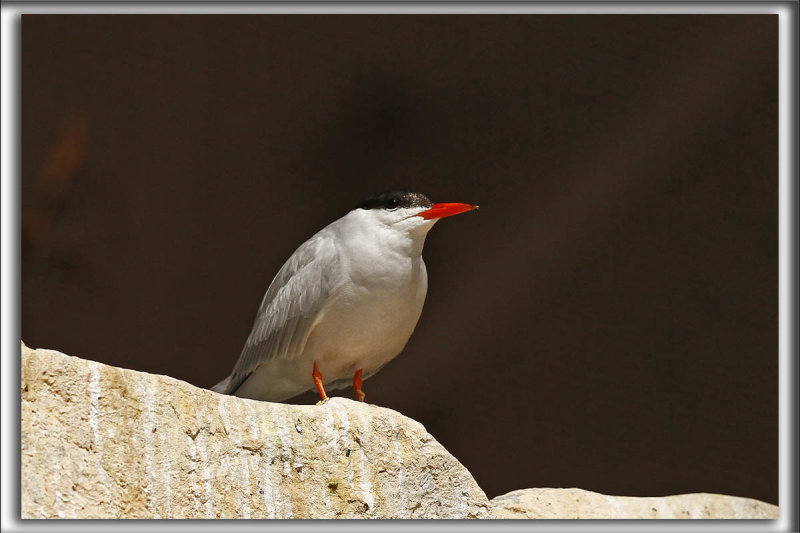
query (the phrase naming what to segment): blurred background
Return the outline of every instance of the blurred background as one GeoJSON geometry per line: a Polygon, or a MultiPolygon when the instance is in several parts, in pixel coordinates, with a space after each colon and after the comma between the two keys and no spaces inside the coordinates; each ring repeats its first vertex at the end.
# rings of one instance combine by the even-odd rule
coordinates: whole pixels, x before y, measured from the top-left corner
{"type": "MultiPolygon", "coordinates": [[[[778,483],[778,194],[778,16],[498,16],[24,16],[22,20],[22,338],[27,344],[209,387],[229,373],[249,332],[258,306],[273,276],[299,244],[370,194],[397,187],[422,192],[434,201],[478,203],[481,210],[438,223],[425,242],[430,291],[418,327],[402,354],[364,385],[368,401],[416,418],[471,471],[489,497],[526,487],[575,487],[631,497],[714,491],[777,503],[778,483]]],[[[311,392],[291,401],[314,403],[311,392]]]]}

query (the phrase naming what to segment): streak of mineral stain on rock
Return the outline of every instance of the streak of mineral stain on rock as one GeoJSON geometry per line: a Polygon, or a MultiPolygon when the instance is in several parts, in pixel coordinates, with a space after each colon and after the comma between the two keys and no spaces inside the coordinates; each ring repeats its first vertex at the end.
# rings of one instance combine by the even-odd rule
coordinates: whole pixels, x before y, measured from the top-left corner
{"type": "MultiPolygon", "coordinates": [[[[145,473],[145,480],[146,484],[145,491],[147,495],[147,507],[155,519],[161,519],[155,499],[154,492],[155,478],[166,479],[168,484],[169,473],[155,472],[154,460],[155,452],[153,430],[156,430],[155,406],[155,402],[153,393],[151,389],[151,375],[147,374],[142,379],[133,381],[141,400],[144,405],[144,410],[146,418],[146,424],[140,424],[139,428],[142,432],[144,437],[145,473]]],[[[169,489],[165,487],[165,492],[169,494],[169,489]]]]}
{"type": "Polygon", "coordinates": [[[54,464],[52,470],[54,474],[53,491],[54,499],[54,503],[53,507],[58,518],[64,518],[63,503],[63,496],[60,488],[61,478],[61,467],[59,458],[59,454],[53,454],[54,460],[54,464]]]}
{"type": "Polygon", "coordinates": [[[218,408],[222,422],[224,430],[226,434],[231,435],[232,431],[225,406],[225,402],[226,396],[219,393],[218,408]]]}
{"type": "Polygon", "coordinates": [[[193,438],[190,434],[186,437],[190,439],[189,450],[189,456],[192,463],[190,473],[190,487],[194,502],[193,509],[194,513],[198,511],[200,506],[200,499],[197,493],[197,489],[199,486],[199,473],[198,456],[196,440],[199,434],[193,438]]]}
{"type": "MultiPolygon", "coordinates": [[[[220,394],[218,400],[218,408],[225,432],[226,432],[236,448],[236,456],[239,461],[240,467],[236,469],[238,472],[239,490],[235,492],[238,503],[238,508],[242,514],[242,518],[250,518],[251,512],[250,506],[249,467],[247,454],[242,446],[243,442],[241,431],[241,427],[237,425],[231,425],[226,405],[227,401],[231,397],[220,394]]],[[[230,467],[226,462],[226,468],[230,467]]]]}
{"type": "Polygon", "coordinates": [[[349,457],[352,453],[349,444],[350,424],[347,411],[341,413],[337,403],[337,407],[333,410],[339,415],[340,427],[339,434],[341,441],[340,450],[348,450],[345,452],[348,486],[349,489],[353,489],[354,472],[352,466],[352,461],[349,457]]]}
{"type": "MultiPolygon", "coordinates": [[[[73,503],[72,516],[68,516],[65,505],[68,500],[65,498],[61,488],[64,470],[62,459],[65,454],[64,446],[64,442],[61,442],[56,452],[52,454],[54,461],[54,481],[53,485],[54,489],[54,508],[59,518],[69,518],[74,517],[74,500],[73,503]]],[[[53,376],[58,375],[62,376],[66,375],[66,371],[68,360],[64,359],[59,361],[59,367],[57,372],[49,372],[49,373],[54,382],[53,376]]]]}
{"type": "MultiPolygon", "coordinates": [[[[359,468],[359,482],[364,502],[368,507],[368,511],[374,512],[375,502],[370,474],[371,470],[368,468],[367,453],[368,442],[361,441],[360,444],[359,455],[360,453],[359,468]]],[[[370,427],[369,424],[363,417],[363,413],[359,405],[357,417],[359,422],[359,431],[360,439],[367,439],[367,431],[361,431],[370,427]]]]}
{"type": "MultiPolygon", "coordinates": [[[[205,514],[206,518],[214,518],[212,497],[213,497],[208,455],[204,440],[203,432],[201,430],[194,440],[196,445],[200,463],[202,464],[202,469],[203,485],[205,489],[205,514]]],[[[208,428],[209,432],[211,428],[211,420],[210,415],[207,415],[208,428]]]]}
{"type": "Polygon", "coordinates": [[[291,465],[293,457],[292,458],[291,438],[289,433],[291,422],[288,411],[282,411],[277,417],[274,404],[267,404],[270,411],[270,419],[273,424],[273,429],[278,436],[281,444],[281,452],[280,457],[283,464],[283,474],[284,482],[278,481],[277,485],[278,487],[277,493],[282,497],[278,499],[284,501],[283,512],[282,518],[293,518],[293,506],[291,498],[291,490],[292,472],[291,465]],[[285,491],[282,493],[279,487],[284,487],[285,491]]]}
{"type": "Polygon", "coordinates": [[[291,478],[291,465],[293,461],[290,431],[291,420],[288,414],[284,412],[281,416],[281,420],[275,424],[275,429],[279,436],[282,448],[281,458],[283,463],[283,473],[284,477],[291,478]]]}
{"type": "Polygon", "coordinates": [[[241,481],[242,493],[242,517],[246,519],[251,519],[250,496],[250,476],[249,455],[242,450],[240,450],[240,454],[242,467],[242,477],[241,481]]]}
{"type": "MultiPolygon", "coordinates": [[[[280,489],[280,480],[276,477],[274,464],[276,454],[274,447],[265,447],[262,452],[264,459],[264,474],[262,480],[264,496],[264,501],[268,518],[283,518],[277,507],[282,500],[280,489]]],[[[272,408],[267,404],[262,406],[261,420],[274,425],[275,421],[272,417],[272,408]]],[[[271,426],[267,426],[265,433],[268,435],[274,435],[271,426]]],[[[275,444],[274,439],[269,439],[268,443],[275,444]]]]}
{"type": "MultiPolygon", "coordinates": [[[[250,452],[243,447],[244,437],[242,427],[237,427],[236,430],[238,451],[236,451],[241,463],[240,474],[240,485],[241,489],[240,494],[242,501],[241,509],[242,509],[242,518],[251,519],[251,509],[250,502],[251,496],[250,481],[250,452]]],[[[238,418],[246,420],[248,427],[252,425],[252,421],[247,419],[247,416],[242,416],[242,410],[240,409],[238,418]]],[[[239,404],[241,408],[247,407],[239,404]]]]}
{"type": "Polygon", "coordinates": [[[217,502],[224,502],[220,505],[214,506],[218,509],[217,518],[228,519],[239,518],[235,515],[225,514],[232,509],[238,509],[238,505],[231,505],[226,502],[228,493],[234,492],[238,502],[241,503],[241,496],[236,490],[232,490],[232,486],[224,482],[224,488],[219,486],[219,479],[227,481],[230,477],[229,473],[230,467],[230,459],[228,455],[222,455],[218,461],[217,475],[215,479],[214,489],[217,502]]]}
{"type": "Polygon", "coordinates": [[[273,519],[276,518],[276,510],[273,502],[276,501],[276,492],[272,482],[272,474],[271,463],[268,456],[264,462],[264,474],[262,479],[264,500],[265,508],[267,512],[267,518],[273,519]]]}
{"type": "Polygon", "coordinates": [[[253,435],[252,435],[255,440],[259,440],[259,419],[256,414],[252,406],[252,401],[248,400],[242,400],[242,402],[246,408],[248,412],[248,428],[252,431],[253,435]]]}
{"type": "MultiPolygon", "coordinates": [[[[260,487],[264,497],[264,508],[267,514],[267,518],[276,518],[275,513],[275,507],[274,503],[276,499],[276,495],[275,488],[272,483],[272,473],[271,452],[269,448],[264,447],[260,449],[264,464],[264,474],[261,478],[260,483],[260,487]]],[[[256,424],[256,428],[255,435],[259,434],[258,425],[256,424]]],[[[252,413],[253,408],[249,407],[252,413]]]]}
{"type": "Polygon", "coordinates": [[[90,360],[88,364],[90,372],[90,377],[88,389],[90,394],[90,400],[89,423],[93,436],[93,444],[96,450],[98,448],[100,440],[98,424],[100,387],[99,380],[99,363],[90,360]]]}
{"type": "Polygon", "coordinates": [[[163,470],[161,475],[164,482],[165,496],[165,505],[166,509],[165,518],[172,518],[172,503],[173,497],[172,495],[171,484],[174,474],[172,470],[172,462],[167,451],[173,448],[177,443],[178,439],[174,439],[174,435],[170,435],[172,432],[172,426],[166,424],[159,427],[157,431],[157,438],[158,438],[160,454],[163,462],[163,470]]]}
{"type": "MultiPolygon", "coordinates": [[[[100,364],[94,361],[88,361],[89,375],[89,383],[88,387],[89,395],[89,424],[92,431],[92,447],[99,458],[96,467],[100,475],[101,482],[97,485],[102,488],[104,495],[97,497],[103,501],[111,501],[112,497],[112,489],[116,486],[109,477],[106,471],[103,459],[104,452],[102,435],[99,430],[100,420],[100,416],[99,399],[101,395],[101,385],[100,364]]],[[[113,436],[113,433],[108,433],[113,436]]]]}
{"type": "Polygon", "coordinates": [[[399,502],[399,507],[404,510],[405,508],[404,469],[402,455],[399,449],[398,441],[399,439],[399,433],[395,416],[391,416],[390,421],[392,432],[391,438],[398,464],[397,471],[397,491],[399,502]]]}
{"type": "Polygon", "coordinates": [[[322,444],[311,443],[322,448],[327,448],[331,450],[325,471],[325,485],[321,490],[322,498],[329,515],[323,518],[335,518],[330,493],[329,480],[335,480],[337,476],[338,466],[338,449],[335,426],[335,420],[330,407],[327,403],[320,407],[325,416],[320,422],[322,430],[321,435],[322,444]]]}
{"type": "MultiPolygon", "coordinates": [[[[241,404],[247,413],[245,418],[248,436],[255,441],[259,441],[259,421],[252,406],[251,401],[247,400],[242,400],[241,404]]],[[[252,511],[249,504],[250,500],[251,484],[250,452],[246,450],[242,449],[244,457],[244,467],[246,470],[245,476],[248,500],[248,504],[246,512],[246,518],[251,518],[252,511]]]]}

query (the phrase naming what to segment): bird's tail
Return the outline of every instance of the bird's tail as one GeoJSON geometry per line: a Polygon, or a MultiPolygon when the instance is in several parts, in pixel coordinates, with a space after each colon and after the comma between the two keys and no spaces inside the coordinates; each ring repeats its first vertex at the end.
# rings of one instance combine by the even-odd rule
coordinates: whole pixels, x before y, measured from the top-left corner
{"type": "Polygon", "coordinates": [[[209,389],[222,394],[229,394],[229,388],[231,377],[230,375],[209,389]]]}

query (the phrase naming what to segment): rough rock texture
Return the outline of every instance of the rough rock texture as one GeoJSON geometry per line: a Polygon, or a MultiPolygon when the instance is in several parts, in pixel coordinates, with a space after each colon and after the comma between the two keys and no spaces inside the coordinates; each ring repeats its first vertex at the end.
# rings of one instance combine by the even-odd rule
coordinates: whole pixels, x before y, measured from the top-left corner
{"type": "Polygon", "coordinates": [[[22,344],[21,397],[21,514],[23,518],[464,518],[491,517],[491,506],[469,472],[415,421],[390,410],[337,397],[322,405],[296,406],[246,400],[214,393],[171,378],[107,366],[47,350],[31,350],[22,344]]]}
{"type": "Polygon", "coordinates": [[[336,397],[322,405],[300,406],[260,402],[216,394],[172,378],[112,367],[49,350],[32,350],[23,345],[21,367],[21,514],[23,518],[562,518],[778,518],[778,507],[752,499],[702,493],[650,498],[608,496],[579,489],[522,489],[488,500],[468,471],[425,431],[422,425],[391,410],[336,397]]]}
{"type": "Polygon", "coordinates": [[[542,519],[610,519],[614,518],[637,519],[660,519],[664,518],[687,519],[778,519],[778,507],[754,499],[703,493],[677,495],[664,497],[632,497],[610,496],[579,489],[530,488],[511,492],[491,500],[497,518],[542,519]]]}

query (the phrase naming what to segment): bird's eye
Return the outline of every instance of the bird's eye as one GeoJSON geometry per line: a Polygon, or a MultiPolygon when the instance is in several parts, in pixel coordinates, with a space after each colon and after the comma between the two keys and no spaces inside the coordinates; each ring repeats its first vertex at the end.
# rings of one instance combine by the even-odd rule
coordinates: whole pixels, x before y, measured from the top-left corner
{"type": "Polygon", "coordinates": [[[392,209],[396,209],[398,206],[398,200],[394,198],[390,198],[387,202],[387,208],[392,209]]]}

